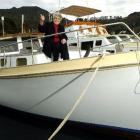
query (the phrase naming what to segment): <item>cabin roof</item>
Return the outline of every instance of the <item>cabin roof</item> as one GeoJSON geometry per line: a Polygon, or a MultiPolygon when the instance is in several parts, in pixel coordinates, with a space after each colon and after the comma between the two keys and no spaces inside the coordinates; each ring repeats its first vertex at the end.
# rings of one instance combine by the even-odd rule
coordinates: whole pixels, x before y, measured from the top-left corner
{"type": "Polygon", "coordinates": [[[78,17],[80,17],[94,14],[98,12],[102,12],[101,11],[97,9],[91,8],[80,6],[73,5],[71,6],[60,10],[59,12],[63,14],[72,15],[78,17]]]}

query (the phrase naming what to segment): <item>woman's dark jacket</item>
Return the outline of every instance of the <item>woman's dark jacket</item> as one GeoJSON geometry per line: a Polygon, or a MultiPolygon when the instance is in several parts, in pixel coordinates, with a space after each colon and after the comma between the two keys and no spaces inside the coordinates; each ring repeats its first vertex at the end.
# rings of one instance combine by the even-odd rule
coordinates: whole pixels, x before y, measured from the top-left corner
{"type": "MultiPolygon", "coordinates": [[[[43,51],[47,56],[51,58],[52,49],[51,46],[53,46],[54,42],[54,36],[50,36],[52,37],[46,37],[44,40],[43,51]]],[[[40,25],[38,26],[38,30],[43,33],[45,33],[45,37],[47,35],[55,34],[54,23],[52,22],[48,22],[50,23],[46,23],[42,26],[40,25]]],[[[58,35],[59,37],[60,43],[62,46],[61,41],[62,39],[66,39],[67,41],[67,37],[65,33],[58,35]]],[[[65,31],[63,26],[60,24],[59,23],[58,29],[58,33],[63,32],[65,31]]],[[[66,46],[67,48],[67,45],[66,46]]]]}

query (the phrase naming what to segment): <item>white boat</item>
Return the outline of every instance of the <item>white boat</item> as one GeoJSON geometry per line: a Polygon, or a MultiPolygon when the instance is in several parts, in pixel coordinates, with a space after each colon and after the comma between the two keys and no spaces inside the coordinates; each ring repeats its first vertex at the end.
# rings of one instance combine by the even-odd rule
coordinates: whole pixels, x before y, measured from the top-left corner
{"type": "MultiPolygon", "coordinates": [[[[2,36],[0,46],[1,44],[0,51],[0,57],[1,63],[0,68],[16,67],[19,66],[36,64],[51,63],[52,61],[50,58],[46,57],[42,51],[43,43],[41,40],[42,37],[43,39],[43,34],[18,34],[18,35],[7,37],[3,37],[2,36]]],[[[77,38],[77,36],[72,36],[76,38],[73,41],[68,35],[68,43],[69,55],[71,60],[86,57],[90,57],[100,55],[102,51],[109,53],[111,52],[116,53],[116,44],[112,44],[105,36],[97,35],[99,36],[88,37],[86,36],[77,38]]]]}
{"type": "MultiPolygon", "coordinates": [[[[136,52],[125,52],[110,54],[106,54],[103,58],[99,55],[85,58],[74,59],[67,61],[62,61],[50,63],[42,64],[38,63],[38,64],[33,63],[30,65],[20,65],[17,67],[9,67],[3,66],[0,70],[0,104],[18,110],[34,114],[46,116],[51,118],[60,119],[64,118],[85,88],[96,68],[100,67],[95,78],[87,90],[85,96],[69,119],[71,121],[92,125],[93,124],[102,125],[108,127],[119,129],[130,132],[137,132],[138,135],[140,135],[140,124],[139,122],[140,114],[139,110],[140,106],[140,87],[139,80],[140,76],[139,65],[139,58],[140,52],[138,51],[136,52]],[[102,62],[99,67],[99,64],[102,59],[102,62]]],[[[1,65],[8,61],[7,57],[3,51],[1,54],[1,65]]],[[[32,60],[33,54],[33,49],[31,54],[30,52],[30,60],[32,60]]],[[[134,34],[138,39],[139,40],[138,36],[134,34]]]]}
{"type": "MultiPolygon", "coordinates": [[[[55,118],[63,119],[70,109],[86,85],[94,71],[98,63],[99,57],[92,57],[90,58],[86,58],[69,61],[65,61],[53,63],[36,65],[13,68],[9,68],[1,69],[0,76],[0,104],[8,107],[23,111],[50,117],[55,118]]],[[[140,115],[139,111],[140,105],[139,98],[140,94],[140,90],[139,83],[136,88],[136,85],[139,79],[138,60],[135,52],[130,52],[130,53],[110,55],[106,56],[105,57],[98,73],[95,80],[93,81],[86,94],[84,98],[71,117],[70,120],[78,122],[102,125],[113,127],[118,127],[124,129],[129,129],[133,131],[140,131],[140,126],[139,119],[140,115]]]]}
{"type": "Polygon", "coordinates": [[[114,35],[107,35],[106,37],[109,41],[110,42],[114,44],[115,43],[119,43],[117,44],[121,46],[121,49],[123,52],[136,51],[139,49],[139,41],[134,38],[135,37],[129,34],[116,34],[114,35]]]}

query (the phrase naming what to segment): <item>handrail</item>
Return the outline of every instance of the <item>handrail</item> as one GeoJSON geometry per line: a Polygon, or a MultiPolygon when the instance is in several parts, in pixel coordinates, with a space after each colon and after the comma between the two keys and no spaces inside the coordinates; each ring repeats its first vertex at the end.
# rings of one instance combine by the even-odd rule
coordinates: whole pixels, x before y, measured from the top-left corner
{"type": "MultiPolygon", "coordinates": [[[[41,39],[51,37],[56,35],[60,35],[65,33],[66,34],[74,32],[81,31],[78,29],[76,30],[75,30],[64,32],[57,33],[43,36],[41,37],[36,37],[22,41],[17,43],[16,41],[16,43],[12,43],[1,46],[0,47],[7,47],[13,45],[15,45],[19,43],[27,42],[32,40],[33,41],[37,39],[41,39]]],[[[119,25],[120,24],[125,26],[140,42],[140,37],[133,31],[131,29],[126,23],[122,22],[117,22],[115,23],[111,23],[102,25],[98,25],[99,28],[99,26],[103,27],[108,26],[119,25]]],[[[88,29],[95,28],[98,26],[94,26],[92,27],[84,28],[81,30],[87,30],[88,29]]]]}
{"type": "Polygon", "coordinates": [[[15,37],[20,36],[24,37],[31,36],[43,35],[43,33],[37,32],[34,32],[30,33],[17,33],[11,34],[7,34],[3,36],[0,36],[0,41],[4,39],[11,39],[15,37]]]}
{"type": "Polygon", "coordinates": [[[107,24],[101,25],[98,26],[104,27],[105,26],[109,26],[121,24],[125,26],[126,26],[127,29],[140,41],[140,37],[129,27],[126,23],[122,22],[117,22],[115,23],[111,23],[107,24]]]}

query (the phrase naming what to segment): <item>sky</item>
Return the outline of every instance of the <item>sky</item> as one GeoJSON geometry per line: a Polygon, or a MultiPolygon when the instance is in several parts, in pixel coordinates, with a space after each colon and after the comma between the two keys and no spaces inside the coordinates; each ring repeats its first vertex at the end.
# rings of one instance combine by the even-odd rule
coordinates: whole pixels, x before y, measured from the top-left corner
{"type": "Polygon", "coordinates": [[[140,12],[140,0],[0,0],[0,9],[8,9],[13,7],[17,7],[18,8],[24,6],[37,6],[50,12],[52,12],[56,11],[60,8],[69,7],[67,6],[74,5],[87,6],[91,8],[93,8],[101,10],[102,12],[94,14],[97,16],[120,16],[125,17],[129,15],[130,13],[137,12],[137,11],[140,12]]]}

